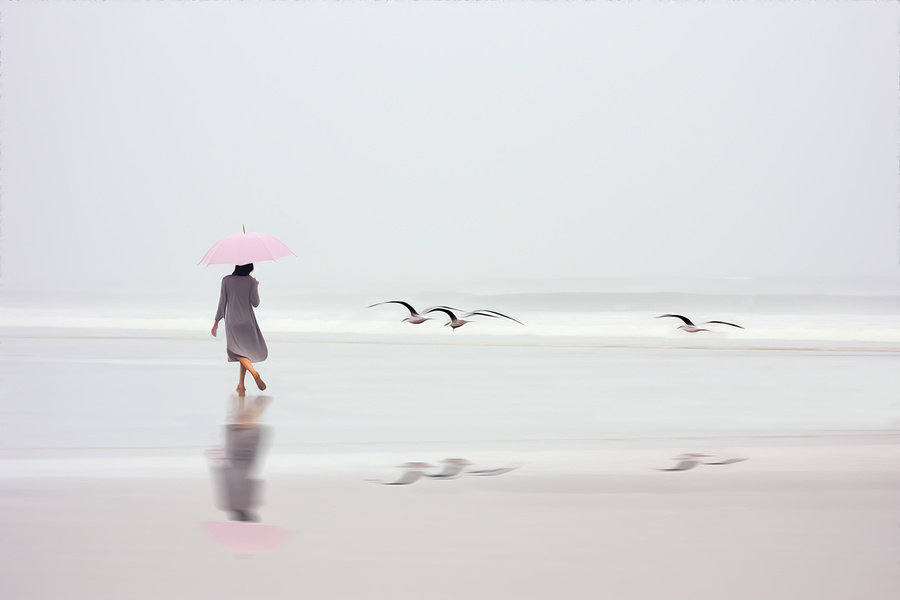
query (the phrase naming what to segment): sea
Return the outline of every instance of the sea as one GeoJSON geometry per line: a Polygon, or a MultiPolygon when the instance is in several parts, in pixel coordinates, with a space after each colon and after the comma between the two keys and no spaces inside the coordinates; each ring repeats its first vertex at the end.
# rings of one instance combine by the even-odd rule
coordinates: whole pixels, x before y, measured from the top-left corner
{"type": "MultiPolygon", "coordinates": [[[[274,268],[261,276],[258,321],[270,347],[269,359],[258,365],[272,400],[264,420],[272,429],[268,469],[365,470],[404,461],[476,456],[493,464],[528,463],[552,470],[618,468],[623,464],[651,467],[668,449],[685,451],[827,443],[837,447],[895,442],[900,426],[900,278],[777,278],[617,279],[361,284],[314,282],[292,287],[278,281],[274,268]],[[441,312],[423,325],[405,324],[406,308],[396,304],[369,305],[402,299],[420,310],[439,304],[464,310],[491,309],[517,319],[477,317],[454,332],[441,312]],[[698,323],[717,319],[742,326],[708,325],[709,331],[690,334],[678,329],[680,320],[662,314],[681,314],[698,323]]],[[[0,477],[194,472],[204,469],[202,450],[222,445],[222,425],[233,416],[238,367],[226,360],[224,334],[210,335],[219,290],[194,285],[166,291],[118,288],[43,290],[0,287],[0,477]]],[[[251,397],[260,394],[248,379],[251,397]]]]}

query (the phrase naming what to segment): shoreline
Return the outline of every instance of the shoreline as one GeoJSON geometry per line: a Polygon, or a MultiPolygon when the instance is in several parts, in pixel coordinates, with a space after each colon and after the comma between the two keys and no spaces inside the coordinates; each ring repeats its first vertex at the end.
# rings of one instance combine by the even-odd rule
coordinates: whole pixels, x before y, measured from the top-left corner
{"type": "MultiPolygon", "coordinates": [[[[629,338],[596,336],[596,342],[589,341],[592,336],[521,336],[509,335],[497,336],[480,335],[460,336],[452,338],[432,333],[416,336],[395,334],[288,332],[271,331],[266,334],[267,343],[302,344],[402,345],[441,346],[507,347],[619,349],[739,351],[884,353],[900,353],[900,343],[880,341],[847,341],[761,339],[755,345],[747,340],[719,339],[712,342],[708,339],[674,339],[667,337],[637,337],[629,338]]],[[[186,330],[130,329],[111,328],[98,330],[94,328],[44,328],[0,326],[0,339],[6,338],[20,340],[165,340],[215,343],[219,340],[210,336],[208,331],[186,330]]]]}

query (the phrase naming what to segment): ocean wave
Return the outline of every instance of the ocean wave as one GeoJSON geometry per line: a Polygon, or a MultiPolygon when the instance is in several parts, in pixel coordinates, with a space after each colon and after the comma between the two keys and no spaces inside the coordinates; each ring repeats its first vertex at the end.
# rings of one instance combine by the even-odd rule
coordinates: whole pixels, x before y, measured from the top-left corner
{"type": "MultiPolygon", "coordinates": [[[[689,334],[677,329],[678,319],[655,319],[653,314],[639,312],[551,313],[530,313],[516,314],[528,325],[524,326],[506,320],[480,319],[454,332],[443,326],[440,319],[415,326],[390,318],[344,318],[331,314],[298,311],[301,316],[259,317],[260,326],[265,334],[354,334],[368,336],[450,336],[455,341],[473,337],[520,338],[652,338],[709,343],[774,340],[900,343],[900,316],[839,314],[829,315],[763,315],[717,314],[716,318],[741,324],[745,330],[721,325],[707,325],[710,331],[689,334]]],[[[212,319],[193,316],[154,315],[145,311],[146,316],[82,314],[67,314],[57,311],[31,310],[6,310],[0,317],[0,327],[8,328],[93,330],[99,332],[124,331],[172,331],[208,334],[212,319]]]]}

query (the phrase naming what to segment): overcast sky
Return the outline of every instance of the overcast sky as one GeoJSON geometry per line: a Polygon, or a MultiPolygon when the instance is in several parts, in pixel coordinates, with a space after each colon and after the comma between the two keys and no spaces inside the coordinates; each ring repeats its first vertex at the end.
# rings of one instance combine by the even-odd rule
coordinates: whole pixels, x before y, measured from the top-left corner
{"type": "Polygon", "coordinates": [[[279,277],[293,281],[332,279],[346,282],[624,276],[757,276],[898,275],[898,192],[900,12],[896,3],[850,2],[677,3],[471,2],[31,3],[4,2],[2,24],[2,129],[2,285],[17,287],[161,281],[171,285],[221,277],[224,267],[204,269],[196,264],[215,240],[246,228],[278,236],[300,256],[277,264],[279,277]]]}

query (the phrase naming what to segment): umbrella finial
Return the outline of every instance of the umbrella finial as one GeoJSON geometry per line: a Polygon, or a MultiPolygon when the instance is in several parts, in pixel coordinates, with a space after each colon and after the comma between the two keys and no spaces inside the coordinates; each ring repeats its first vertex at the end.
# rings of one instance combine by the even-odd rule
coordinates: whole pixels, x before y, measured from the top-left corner
{"type": "Polygon", "coordinates": [[[244,225],[242,225],[242,233],[246,234],[246,230],[244,225]]]}

